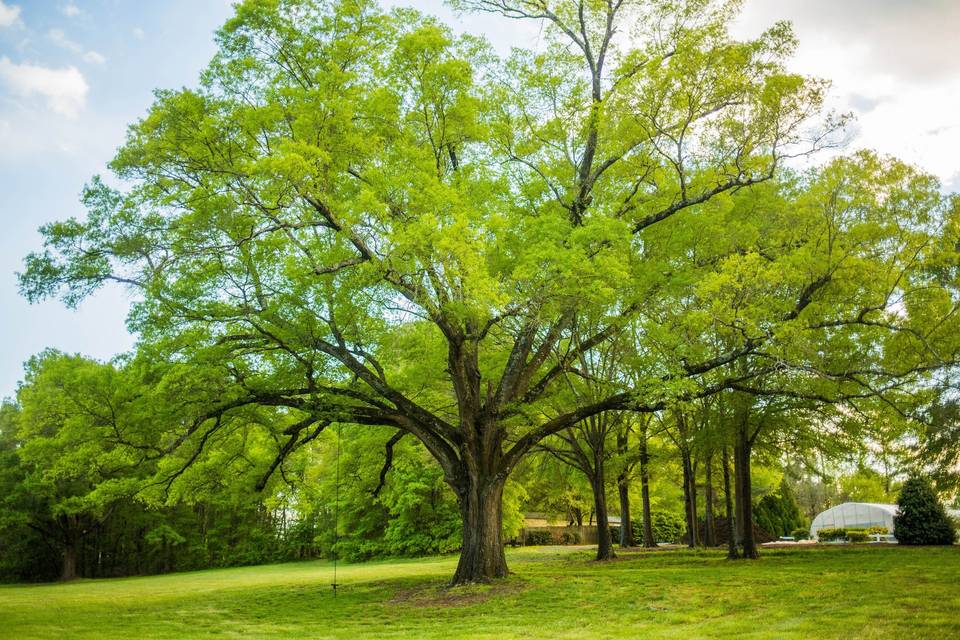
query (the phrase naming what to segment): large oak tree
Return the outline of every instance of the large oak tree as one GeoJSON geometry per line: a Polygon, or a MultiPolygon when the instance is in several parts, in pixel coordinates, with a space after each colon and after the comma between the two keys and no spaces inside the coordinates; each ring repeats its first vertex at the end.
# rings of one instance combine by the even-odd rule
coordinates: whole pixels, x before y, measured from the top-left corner
{"type": "MultiPolygon", "coordinates": [[[[875,278],[923,268],[937,248],[952,267],[952,245],[934,245],[945,209],[932,182],[898,166],[867,158],[834,168],[839,180],[868,194],[840,202],[848,217],[823,215],[831,194],[814,191],[806,201],[772,188],[778,232],[766,235],[762,197],[747,210],[733,206],[756,186],[776,180],[786,159],[816,150],[834,127],[819,116],[824,84],[785,72],[784,63],[795,44],[788,25],[778,24],[754,41],[736,42],[726,32],[736,4],[696,0],[462,0],[460,7],[546,22],[544,46],[498,58],[480,38],[456,37],[436,21],[406,9],[385,13],[366,0],[247,0],[217,35],[218,52],[193,89],[159,91],[149,114],[133,126],[110,168],[124,181],[120,192],[95,179],[83,194],[88,216],[44,227],[47,251],[30,256],[21,286],[30,299],[61,293],[70,304],[107,282],[122,282],[140,293],[129,320],[153,354],[205,370],[196,401],[185,401],[164,448],[189,447],[193,461],[234,413],[254,404],[275,412],[282,439],[271,474],[296,448],[333,422],[392,428],[416,436],[436,459],[460,504],[464,538],[454,583],[489,580],[507,573],[501,537],[501,499],[506,478],[537,442],[609,410],[653,411],[737,385],[745,393],[770,390],[749,380],[767,371],[806,367],[810,378],[846,373],[817,369],[805,347],[825,338],[865,357],[876,348],[874,332],[896,332],[908,352],[912,341],[929,344],[906,367],[914,372],[949,354],[940,337],[954,323],[898,331],[921,312],[950,317],[952,280],[875,278]],[[608,396],[582,404],[562,402],[563,381],[591,351],[629,327],[639,340],[633,387],[612,385],[608,396]],[[904,302],[915,286],[929,293],[904,302]]],[[[842,382],[852,388],[895,371],[877,368],[842,382]]]]}

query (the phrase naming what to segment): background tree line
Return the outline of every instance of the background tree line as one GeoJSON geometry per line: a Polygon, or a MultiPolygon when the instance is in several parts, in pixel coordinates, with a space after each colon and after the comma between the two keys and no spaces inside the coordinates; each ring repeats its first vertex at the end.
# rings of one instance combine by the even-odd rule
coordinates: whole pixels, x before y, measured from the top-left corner
{"type": "MultiPolygon", "coordinates": [[[[267,442],[258,442],[254,424],[240,429],[236,443],[221,442],[211,460],[191,466],[172,481],[157,468],[167,463],[125,444],[133,429],[163,437],[150,372],[133,359],[108,364],[49,350],[30,361],[16,399],[4,403],[0,412],[0,576],[6,580],[26,581],[131,575],[318,558],[337,556],[349,560],[448,553],[458,550],[462,534],[456,499],[427,452],[416,442],[345,426],[340,436],[327,432],[293,458],[283,474],[261,492],[254,489],[273,452],[267,442]],[[339,493],[331,468],[339,463],[342,475],[339,493]]],[[[603,527],[609,514],[619,516],[622,523],[599,537],[598,557],[612,557],[615,542],[624,547],[677,543],[717,547],[737,542],[729,453],[724,455],[723,423],[697,423],[698,432],[675,411],[639,418],[631,414],[615,417],[601,429],[591,421],[548,444],[518,470],[505,492],[503,538],[513,544],[545,542],[522,537],[524,513],[545,513],[571,525],[603,527]],[[597,476],[592,461],[599,456],[603,473],[597,476]]],[[[765,440],[757,447],[759,460],[750,490],[756,530],[775,538],[806,529],[815,513],[843,501],[895,502],[905,470],[914,467],[914,456],[926,446],[906,448],[901,426],[895,449],[870,436],[839,446],[837,440],[765,440]]],[[[697,406],[699,420],[721,419],[720,407],[708,403],[697,406]]]]}

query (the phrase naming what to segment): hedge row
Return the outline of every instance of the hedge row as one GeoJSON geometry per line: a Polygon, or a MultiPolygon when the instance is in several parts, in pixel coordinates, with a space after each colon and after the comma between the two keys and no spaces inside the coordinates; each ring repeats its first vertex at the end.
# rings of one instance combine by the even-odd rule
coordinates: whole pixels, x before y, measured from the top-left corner
{"type": "Polygon", "coordinates": [[[889,529],[883,526],[876,526],[867,528],[823,528],[818,531],[818,537],[820,541],[835,541],[844,540],[850,542],[867,542],[873,534],[888,535],[889,529]]]}

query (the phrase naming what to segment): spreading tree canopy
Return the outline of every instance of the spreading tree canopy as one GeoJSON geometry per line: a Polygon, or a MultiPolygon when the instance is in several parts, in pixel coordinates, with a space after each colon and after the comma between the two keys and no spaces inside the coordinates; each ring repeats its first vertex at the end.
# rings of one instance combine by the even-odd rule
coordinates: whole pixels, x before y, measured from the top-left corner
{"type": "Polygon", "coordinates": [[[76,578],[78,552],[85,539],[95,533],[110,517],[122,499],[137,492],[141,478],[150,472],[139,452],[124,443],[141,439],[132,433],[144,425],[134,405],[135,390],[123,384],[122,374],[113,366],[50,350],[32,358],[26,365],[26,376],[17,393],[16,402],[3,405],[0,411],[0,433],[14,445],[8,449],[11,458],[5,464],[5,476],[14,475],[15,481],[1,484],[0,508],[4,513],[3,520],[18,519],[39,535],[42,541],[62,553],[61,579],[76,578]]]}
{"type": "Polygon", "coordinates": [[[272,415],[278,453],[265,474],[281,469],[287,456],[333,422],[396,429],[418,438],[437,461],[459,502],[464,538],[454,583],[489,580],[507,573],[501,538],[501,499],[506,477],[540,440],[609,410],[653,411],[735,387],[742,393],[786,393],[827,399],[856,398],[896,388],[953,358],[957,227],[935,181],[897,162],[863,154],[806,175],[785,171],[787,161],[825,145],[838,124],[820,113],[825,83],[788,73],[783,65],[796,44],[788,24],[777,24],[753,41],[734,41],[726,31],[737,3],[701,0],[459,0],[456,7],[545,22],[544,45],[499,58],[481,38],[457,36],[433,19],[403,8],[386,13],[368,0],[247,0],[217,34],[218,51],[194,88],[160,91],[111,164],[122,190],[95,177],[82,195],[88,215],[43,227],[47,249],[28,257],[20,285],[30,300],[58,294],[71,305],[107,282],[125,283],[139,294],[129,317],[146,354],[171,361],[178,383],[156,385],[180,411],[157,450],[182,451],[185,465],[197,459],[234,416],[254,408],[272,415]],[[562,390],[598,346],[630,330],[633,372],[612,377],[606,396],[581,403],[562,390]]]}

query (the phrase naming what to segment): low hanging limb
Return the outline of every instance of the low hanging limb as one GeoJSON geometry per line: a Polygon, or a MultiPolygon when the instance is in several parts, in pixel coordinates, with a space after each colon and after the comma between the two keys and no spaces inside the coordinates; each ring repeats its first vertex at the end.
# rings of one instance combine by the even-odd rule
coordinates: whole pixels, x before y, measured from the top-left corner
{"type": "Polygon", "coordinates": [[[263,490],[273,474],[290,453],[317,438],[324,429],[330,424],[330,420],[324,420],[312,415],[286,428],[283,433],[290,436],[286,443],[281,447],[268,469],[256,484],[254,489],[258,492],[263,490]],[[316,428],[305,437],[300,438],[301,432],[317,423],[316,428]]]}
{"type": "Polygon", "coordinates": [[[385,485],[386,478],[387,474],[392,467],[393,457],[393,447],[408,433],[404,431],[399,431],[387,441],[385,448],[385,462],[380,472],[378,484],[371,493],[372,496],[376,497],[385,485]]]}

